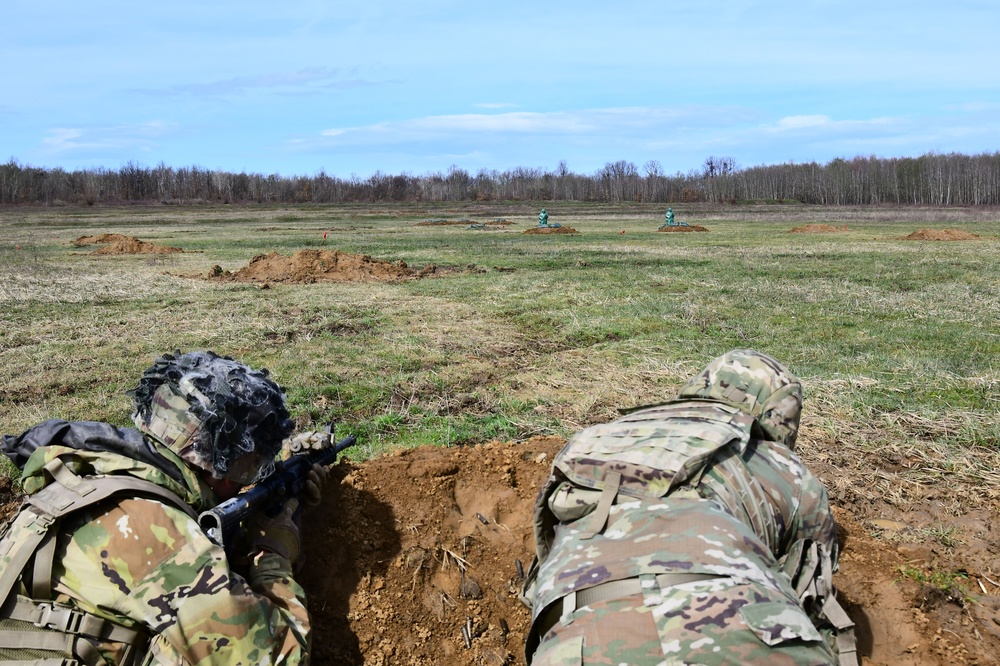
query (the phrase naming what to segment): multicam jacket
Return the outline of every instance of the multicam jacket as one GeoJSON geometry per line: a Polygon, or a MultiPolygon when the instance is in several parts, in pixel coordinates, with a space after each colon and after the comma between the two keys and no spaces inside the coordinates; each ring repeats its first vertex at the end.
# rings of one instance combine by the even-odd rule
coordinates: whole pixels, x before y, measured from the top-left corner
{"type": "MultiPolygon", "coordinates": [[[[106,424],[49,421],[15,438],[4,437],[4,451],[8,453],[29,441],[27,461],[10,456],[23,465],[22,483],[28,502],[0,535],[0,570],[6,577],[18,544],[45,526],[37,508],[30,502],[58,483],[86,495],[89,487],[102,488],[102,479],[122,480],[126,484],[147,482],[149,491],[117,493],[100,502],[66,515],[55,524],[50,578],[38,574],[40,554],[18,576],[0,615],[0,631],[44,626],[49,616],[71,617],[70,611],[84,611],[74,623],[92,627],[91,636],[75,648],[80,663],[137,664],[294,664],[306,662],[310,630],[303,589],[293,580],[290,562],[276,555],[260,553],[249,564],[245,577],[234,571],[225,551],[208,539],[197,523],[195,512],[213,507],[218,499],[172,451],[130,429],[120,430],[106,424]],[[42,590],[55,603],[33,622],[10,620],[12,608],[24,606],[42,590]]],[[[52,655],[51,649],[27,654],[16,645],[0,645],[0,660],[40,658],[52,655]]]]}
{"type": "Polygon", "coordinates": [[[700,647],[707,655],[694,663],[729,663],[733,661],[780,663],[778,645],[806,647],[781,653],[793,663],[835,663],[834,654],[826,643],[832,635],[822,609],[833,593],[831,575],[838,557],[835,527],[825,489],[786,445],[764,439],[753,419],[734,405],[708,400],[685,400],[639,409],[612,423],[590,427],[574,436],[555,459],[551,476],[539,495],[535,516],[536,561],[525,584],[523,598],[533,609],[532,631],[526,649],[528,661],[544,652],[543,665],[588,663],[682,663],[700,647]],[[637,611],[655,619],[654,635],[639,640],[625,636],[638,619],[637,611]],[[754,633],[734,634],[735,617],[754,633]],[[634,604],[622,598],[642,594],[634,604]]]}

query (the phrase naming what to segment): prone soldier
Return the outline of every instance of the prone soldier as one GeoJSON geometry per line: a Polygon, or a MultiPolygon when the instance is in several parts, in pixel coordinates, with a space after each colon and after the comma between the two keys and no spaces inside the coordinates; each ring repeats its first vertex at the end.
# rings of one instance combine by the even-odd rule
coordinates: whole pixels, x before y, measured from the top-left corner
{"type": "Polygon", "coordinates": [[[774,358],[752,350],[736,350],[716,359],[683,386],[675,400],[632,410],[612,423],[594,426],[577,433],[554,459],[552,471],[536,502],[534,526],[536,555],[521,596],[533,610],[525,657],[531,666],[694,664],[856,664],[853,624],[836,600],[831,578],[839,560],[836,532],[825,489],[794,453],[802,404],[801,382],[774,358]]]}
{"type": "MultiPolygon", "coordinates": [[[[133,390],[135,430],[96,422],[46,421],[17,436],[3,436],[2,449],[21,470],[26,502],[0,535],[0,663],[124,664],[295,664],[307,662],[310,630],[304,590],[294,581],[293,568],[301,546],[294,515],[299,501],[291,498],[275,517],[259,514],[250,517],[242,546],[232,557],[200,529],[197,516],[267,475],[292,426],[282,389],[267,373],[207,351],[158,357],[133,390]],[[237,567],[235,559],[245,557],[245,566],[237,567]]],[[[316,465],[309,472],[303,496],[307,503],[318,503],[327,472],[316,465]]]]}

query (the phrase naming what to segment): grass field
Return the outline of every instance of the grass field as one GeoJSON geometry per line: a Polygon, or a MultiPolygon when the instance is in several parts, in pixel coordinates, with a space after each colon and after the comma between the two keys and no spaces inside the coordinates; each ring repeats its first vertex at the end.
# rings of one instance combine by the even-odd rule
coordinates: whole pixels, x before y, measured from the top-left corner
{"type": "Polygon", "coordinates": [[[803,444],[838,442],[885,458],[902,452],[925,461],[910,473],[917,482],[937,475],[997,489],[1000,444],[1000,211],[977,209],[820,208],[799,206],[675,207],[677,219],[709,228],[705,233],[659,233],[661,205],[491,204],[232,207],[7,208],[0,211],[0,368],[0,431],[12,434],[49,417],[129,424],[130,404],[124,393],[159,352],[208,348],[269,369],[286,388],[299,427],[311,428],[336,418],[340,432],[357,432],[365,443],[352,455],[367,458],[389,447],[468,443],[571,431],[615,416],[617,409],[667,398],[709,359],[734,347],[755,347],[782,360],[807,383],[803,444]],[[394,283],[375,282],[259,285],[201,280],[214,265],[236,271],[260,253],[331,249],[440,269],[433,277],[394,283]],[[108,231],[185,249],[184,254],[100,256],[71,240],[108,231]],[[980,240],[949,242],[899,240],[915,230],[951,227],[979,235],[980,240]],[[578,229],[579,234],[525,235],[543,205],[553,221],[578,229]],[[505,227],[470,231],[463,225],[415,226],[426,219],[488,221],[503,217],[505,227]],[[837,233],[788,233],[806,223],[835,225],[837,233]]]}

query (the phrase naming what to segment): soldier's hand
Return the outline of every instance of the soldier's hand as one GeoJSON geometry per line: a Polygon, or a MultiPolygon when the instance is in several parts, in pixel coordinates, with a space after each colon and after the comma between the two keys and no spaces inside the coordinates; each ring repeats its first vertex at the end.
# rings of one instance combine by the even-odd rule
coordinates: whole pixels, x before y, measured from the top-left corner
{"type": "Polygon", "coordinates": [[[331,468],[317,464],[313,464],[307,474],[303,494],[303,498],[306,504],[311,507],[315,507],[321,503],[323,494],[331,473],[331,468]]]}
{"type": "Polygon", "coordinates": [[[293,563],[297,560],[301,549],[301,543],[299,529],[294,519],[294,515],[299,505],[298,499],[292,497],[275,517],[270,517],[262,512],[258,512],[252,516],[247,525],[248,537],[251,549],[251,554],[264,550],[280,555],[293,563]]]}

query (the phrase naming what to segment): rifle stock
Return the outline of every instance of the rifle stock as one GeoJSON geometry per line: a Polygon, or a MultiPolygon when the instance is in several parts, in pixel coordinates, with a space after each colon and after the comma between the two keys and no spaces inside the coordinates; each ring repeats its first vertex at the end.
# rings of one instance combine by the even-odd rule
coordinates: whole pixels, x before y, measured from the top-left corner
{"type": "Polygon", "coordinates": [[[224,547],[231,542],[231,535],[243,520],[256,511],[263,509],[269,513],[277,513],[287,500],[300,494],[305,486],[306,477],[313,464],[324,466],[334,464],[340,452],[354,445],[357,441],[355,436],[347,436],[332,447],[301,455],[295,455],[277,464],[273,473],[252,488],[199,515],[199,524],[213,542],[224,547]]]}

